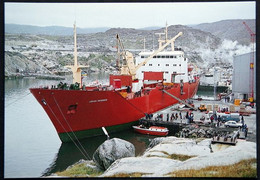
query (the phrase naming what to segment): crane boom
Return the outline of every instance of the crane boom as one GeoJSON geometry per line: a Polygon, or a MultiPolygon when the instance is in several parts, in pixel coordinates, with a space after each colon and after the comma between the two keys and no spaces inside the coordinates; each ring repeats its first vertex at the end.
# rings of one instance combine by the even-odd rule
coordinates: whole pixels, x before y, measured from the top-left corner
{"type": "Polygon", "coordinates": [[[252,36],[257,35],[254,33],[253,32],[250,28],[246,23],[247,22],[243,22],[243,23],[250,34],[252,36]]]}
{"type": "Polygon", "coordinates": [[[245,26],[251,37],[252,51],[250,59],[250,80],[249,87],[251,90],[251,101],[253,101],[254,95],[254,49],[255,37],[256,35],[250,28],[246,23],[247,22],[243,22],[243,23],[245,26]]]}
{"type": "Polygon", "coordinates": [[[154,57],[152,56],[154,56],[166,48],[169,44],[174,42],[177,38],[183,34],[182,32],[179,32],[176,36],[171,39],[157,50],[147,58],[141,63],[137,65],[135,69],[132,70],[131,74],[134,75],[135,75],[137,70],[144,65],[150,60],[154,57]]]}

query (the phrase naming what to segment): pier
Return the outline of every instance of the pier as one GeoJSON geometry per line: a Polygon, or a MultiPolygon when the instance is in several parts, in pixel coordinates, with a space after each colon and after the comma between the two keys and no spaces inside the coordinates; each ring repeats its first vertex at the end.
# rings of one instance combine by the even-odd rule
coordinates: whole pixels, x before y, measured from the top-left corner
{"type": "Polygon", "coordinates": [[[213,143],[218,143],[234,145],[236,144],[236,139],[242,139],[246,140],[255,141],[254,137],[255,131],[255,121],[256,115],[254,112],[255,108],[250,109],[253,112],[247,113],[250,115],[244,116],[242,113],[239,117],[239,122],[241,122],[242,115],[245,120],[244,122],[248,127],[248,132],[246,133],[240,128],[225,127],[223,122],[218,122],[215,118],[212,122],[209,117],[213,114],[213,110],[220,114],[222,113],[217,111],[228,108],[229,112],[234,112],[238,114],[240,113],[241,107],[245,111],[243,105],[236,106],[232,103],[224,100],[218,100],[206,99],[200,100],[192,99],[194,104],[194,108],[197,109],[201,104],[205,104],[206,108],[213,107],[210,109],[211,113],[207,111],[192,111],[192,108],[186,107],[182,103],[171,106],[163,110],[159,111],[139,120],[140,124],[144,124],[146,126],[158,126],[165,127],[169,129],[169,135],[172,135],[180,137],[207,138],[212,138],[213,143]],[[193,118],[192,123],[186,116],[187,112],[192,113],[193,118]],[[171,118],[172,114],[179,116],[173,119],[171,118]],[[203,116],[204,120],[201,120],[203,116]]]}

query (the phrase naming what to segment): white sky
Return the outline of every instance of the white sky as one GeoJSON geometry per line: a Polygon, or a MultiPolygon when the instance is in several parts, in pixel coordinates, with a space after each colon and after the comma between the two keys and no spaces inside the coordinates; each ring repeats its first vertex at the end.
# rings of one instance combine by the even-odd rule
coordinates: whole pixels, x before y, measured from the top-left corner
{"type": "Polygon", "coordinates": [[[153,26],[165,26],[166,20],[169,25],[183,24],[184,25],[206,23],[214,22],[227,19],[255,19],[256,14],[255,10],[256,3],[248,1],[246,2],[193,2],[179,3],[175,2],[159,3],[5,3],[5,23],[44,26],[61,26],[72,27],[75,20],[76,20],[77,26],[82,28],[91,27],[106,27],[139,28],[153,26]]]}

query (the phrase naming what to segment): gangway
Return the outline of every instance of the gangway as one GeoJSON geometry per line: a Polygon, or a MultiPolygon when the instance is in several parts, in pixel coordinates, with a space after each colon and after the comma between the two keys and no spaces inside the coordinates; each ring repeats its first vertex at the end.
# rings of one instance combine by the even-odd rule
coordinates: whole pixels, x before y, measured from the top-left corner
{"type": "Polygon", "coordinates": [[[173,98],[186,105],[192,109],[196,111],[196,109],[189,104],[175,96],[165,90],[162,90],[162,91],[173,98]]]}

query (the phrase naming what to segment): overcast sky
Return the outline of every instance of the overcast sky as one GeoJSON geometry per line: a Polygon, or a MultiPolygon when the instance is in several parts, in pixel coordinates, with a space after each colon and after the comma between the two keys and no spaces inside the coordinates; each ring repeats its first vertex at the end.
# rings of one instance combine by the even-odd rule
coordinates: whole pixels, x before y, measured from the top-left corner
{"type": "Polygon", "coordinates": [[[91,27],[110,27],[133,28],[139,28],[153,26],[165,26],[166,21],[170,25],[180,24],[185,25],[205,23],[215,22],[220,20],[231,19],[255,19],[255,2],[246,1],[248,2],[202,2],[170,3],[172,2],[164,3],[5,3],[5,23],[44,26],[61,26],[72,27],[75,20],[76,20],[77,26],[82,28],[91,27]]]}

